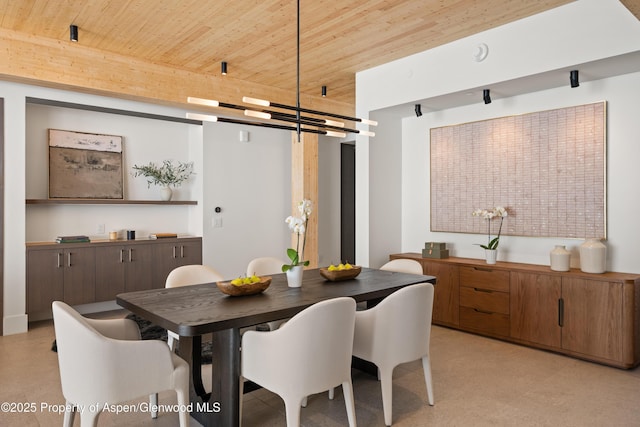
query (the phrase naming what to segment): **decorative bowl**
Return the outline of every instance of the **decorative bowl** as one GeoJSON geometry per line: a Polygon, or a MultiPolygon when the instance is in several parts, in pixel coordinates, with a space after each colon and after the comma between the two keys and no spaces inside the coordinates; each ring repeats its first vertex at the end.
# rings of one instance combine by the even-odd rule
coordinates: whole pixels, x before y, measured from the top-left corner
{"type": "Polygon", "coordinates": [[[230,281],[220,282],[216,282],[218,288],[225,294],[232,296],[242,296],[256,294],[262,292],[268,288],[272,280],[271,276],[263,276],[265,277],[260,277],[260,281],[250,284],[237,285],[233,285],[230,281]]]}
{"type": "Polygon", "coordinates": [[[327,268],[320,268],[319,272],[321,276],[330,281],[337,281],[353,279],[359,275],[361,271],[361,267],[353,265],[351,269],[335,270],[330,270],[327,268]]]}

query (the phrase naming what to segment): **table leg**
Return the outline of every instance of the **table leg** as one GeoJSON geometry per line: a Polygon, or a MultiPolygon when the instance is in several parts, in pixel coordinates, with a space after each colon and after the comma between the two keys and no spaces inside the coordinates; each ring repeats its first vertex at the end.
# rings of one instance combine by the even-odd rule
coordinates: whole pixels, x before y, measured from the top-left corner
{"type": "MultiPolygon", "coordinates": [[[[227,426],[231,427],[240,425],[240,402],[239,397],[240,389],[239,385],[240,371],[240,338],[239,329],[230,329],[217,332],[213,334],[212,355],[213,359],[212,376],[212,388],[209,399],[204,408],[202,398],[198,397],[193,382],[193,375],[190,384],[190,393],[193,410],[192,416],[204,426],[209,427],[227,426]]],[[[194,368],[193,357],[191,364],[194,368]]]]}

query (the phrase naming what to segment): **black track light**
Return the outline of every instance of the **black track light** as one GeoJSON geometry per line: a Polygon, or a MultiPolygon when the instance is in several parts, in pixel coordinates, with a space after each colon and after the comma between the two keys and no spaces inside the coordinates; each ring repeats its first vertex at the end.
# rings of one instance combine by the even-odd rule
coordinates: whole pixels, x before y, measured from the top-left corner
{"type": "Polygon", "coordinates": [[[70,40],[73,42],[78,42],[78,27],[75,25],[70,25],[70,40]]]}
{"type": "Polygon", "coordinates": [[[322,97],[326,97],[327,93],[327,86],[323,85],[321,89],[321,93],[322,97]]]}
{"type": "Polygon", "coordinates": [[[223,61],[222,63],[221,61],[221,73],[222,75],[226,75],[227,73],[227,62],[223,61]]]}
{"type": "Polygon", "coordinates": [[[485,104],[490,104],[492,101],[490,95],[490,90],[488,89],[484,89],[483,92],[483,99],[485,104]]]}
{"type": "Polygon", "coordinates": [[[579,74],[578,70],[573,70],[571,71],[570,72],[570,82],[571,88],[579,87],[579,74]]]}
{"type": "Polygon", "coordinates": [[[421,105],[422,104],[415,104],[415,111],[416,117],[418,117],[422,116],[421,105]]]}

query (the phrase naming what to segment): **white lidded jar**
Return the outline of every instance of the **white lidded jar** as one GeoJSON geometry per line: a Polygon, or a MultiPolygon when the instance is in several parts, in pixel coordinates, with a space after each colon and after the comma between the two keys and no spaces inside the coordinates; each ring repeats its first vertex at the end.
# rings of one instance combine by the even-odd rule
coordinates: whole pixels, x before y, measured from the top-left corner
{"type": "Polygon", "coordinates": [[[550,266],[551,270],[558,271],[570,271],[570,252],[566,249],[564,245],[556,245],[554,249],[550,253],[550,266]]]}
{"type": "Polygon", "coordinates": [[[580,265],[581,271],[588,273],[604,273],[606,270],[606,247],[599,238],[588,238],[580,247],[580,265]]]}

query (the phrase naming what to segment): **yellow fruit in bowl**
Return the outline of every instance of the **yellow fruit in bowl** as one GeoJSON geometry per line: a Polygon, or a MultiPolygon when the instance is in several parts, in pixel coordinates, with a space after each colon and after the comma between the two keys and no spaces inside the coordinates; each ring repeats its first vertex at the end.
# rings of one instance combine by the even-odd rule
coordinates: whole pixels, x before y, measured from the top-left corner
{"type": "Polygon", "coordinates": [[[337,270],[337,267],[335,265],[331,264],[328,268],[328,271],[333,271],[337,270]]]}
{"type": "Polygon", "coordinates": [[[338,270],[343,270],[344,268],[344,264],[342,263],[340,263],[337,267],[338,270]]]}
{"type": "Polygon", "coordinates": [[[344,269],[347,270],[351,269],[353,268],[351,264],[348,263],[344,265],[344,269]]]}
{"type": "Polygon", "coordinates": [[[244,284],[244,283],[243,279],[239,277],[240,278],[232,279],[230,283],[235,286],[240,286],[244,284]]]}

